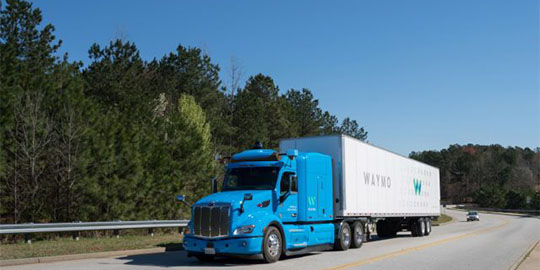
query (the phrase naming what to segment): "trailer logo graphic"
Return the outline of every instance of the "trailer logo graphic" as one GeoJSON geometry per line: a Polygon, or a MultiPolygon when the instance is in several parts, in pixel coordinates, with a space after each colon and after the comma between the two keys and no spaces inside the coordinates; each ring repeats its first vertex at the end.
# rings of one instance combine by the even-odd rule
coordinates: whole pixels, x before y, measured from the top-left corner
{"type": "Polygon", "coordinates": [[[420,195],[421,193],[422,181],[419,179],[413,179],[413,183],[415,194],[416,195],[420,195]]]}
{"type": "Polygon", "coordinates": [[[368,172],[363,172],[364,180],[365,184],[368,185],[386,188],[390,188],[391,186],[391,180],[390,176],[386,176],[368,172]]]}
{"type": "Polygon", "coordinates": [[[308,200],[309,205],[315,205],[315,201],[316,201],[314,196],[310,196],[309,195],[308,200]]]}

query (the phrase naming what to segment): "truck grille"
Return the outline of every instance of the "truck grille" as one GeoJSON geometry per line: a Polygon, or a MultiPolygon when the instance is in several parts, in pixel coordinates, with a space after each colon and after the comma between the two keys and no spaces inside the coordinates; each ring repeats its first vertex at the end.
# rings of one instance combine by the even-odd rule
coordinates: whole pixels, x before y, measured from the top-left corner
{"type": "Polygon", "coordinates": [[[193,210],[193,223],[194,235],[198,236],[209,237],[221,237],[229,235],[230,219],[230,205],[215,205],[213,206],[195,206],[193,210]]]}

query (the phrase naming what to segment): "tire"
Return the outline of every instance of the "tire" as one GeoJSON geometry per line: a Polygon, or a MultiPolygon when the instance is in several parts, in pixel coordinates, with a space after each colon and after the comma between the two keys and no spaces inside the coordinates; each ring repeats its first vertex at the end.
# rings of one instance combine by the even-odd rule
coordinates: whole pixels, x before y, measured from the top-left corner
{"type": "Polygon", "coordinates": [[[425,219],[423,218],[419,218],[417,222],[418,222],[419,230],[420,235],[418,236],[422,236],[426,235],[426,228],[425,219]]]}
{"type": "Polygon", "coordinates": [[[419,223],[418,221],[420,220],[416,220],[410,223],[410,227],[411,233],[413,237],[417,237],[421,236],[419,223]]]}
{"type": "Polygon", "coordinates": [[[343,222],[342,226],[341,224],[339,239],[336,239],[334,245],[334,249],[344,251],[349,249],[351,242],[351,235],[352,235],[350,226],[347,222],[343,222]]]}
{"type": "Polygon", "coordinates": [[[277,228],[273,226],[269,226],[266,231],[264,236],[262,254],[263,252],[263,260],[267,263],[273,263],[279,260],[280,256],[281,256],[283,243],[282,239],[281,234],[277,228]]]}
{"type": "Polygon", "coordinates": [[[430,235],[432,228],[431,219],[429,218],[425,218],[426,230],[425,236],[426,234],[426,236],[430,235]]]}
{"type": "Polygon", "coordinates": [[[204,262],[209,262],[213,261],[214,257],[215,256],[210,255],[198,254],[199,255],[194,255],[199,261],[204,262]]]}
{"type": "Polygon", "coordinates": [[[354,222],[352,226],[352,238],[351,245],[350,243],[351,248],[360,248],[362,245],[364,241],[364,227],[362,223],[357,221],[358,222],[354,222]]]}

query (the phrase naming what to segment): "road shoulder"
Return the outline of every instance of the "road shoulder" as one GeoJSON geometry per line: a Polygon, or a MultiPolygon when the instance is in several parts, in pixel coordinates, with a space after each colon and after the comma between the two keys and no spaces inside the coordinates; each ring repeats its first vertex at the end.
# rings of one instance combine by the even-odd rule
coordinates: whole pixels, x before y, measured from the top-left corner
{"type": "MultiPolygon", "coordinates": [[[[532,249],[528,250],[524,255],[525,255],[523,260],[520,260],[521,262],[517,264],[517,269],[520,270],[538,270],[540,267],[540,247],[539,242],[536,242],[532,249]]],[[[514,269],[516,268],[511,268],[514,269]]]]}
{"type": "Polygon", "coordinates": [[[161,247],[157,248],[128,250],[111,251],[105,252],[89,253],[54,256],[42,257],[24,258],[20,259],[0,260],[0,267],[19,265],[27,264],[46,263],[75,260],[102,258],[135,255],[144,254],[161,253],[166,251],[166,247],[161,247]]]}

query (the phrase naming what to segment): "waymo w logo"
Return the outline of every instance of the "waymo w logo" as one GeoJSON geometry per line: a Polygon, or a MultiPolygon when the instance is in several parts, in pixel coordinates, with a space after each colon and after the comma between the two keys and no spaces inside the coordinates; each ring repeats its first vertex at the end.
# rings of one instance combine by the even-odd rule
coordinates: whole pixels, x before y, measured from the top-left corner
{"type": "Polygon", "coordinates": [[[415,192],[415,195],[420,195],[421,193],[422,181],[419,179],[413,179],[413,183],[415,192]]]}

